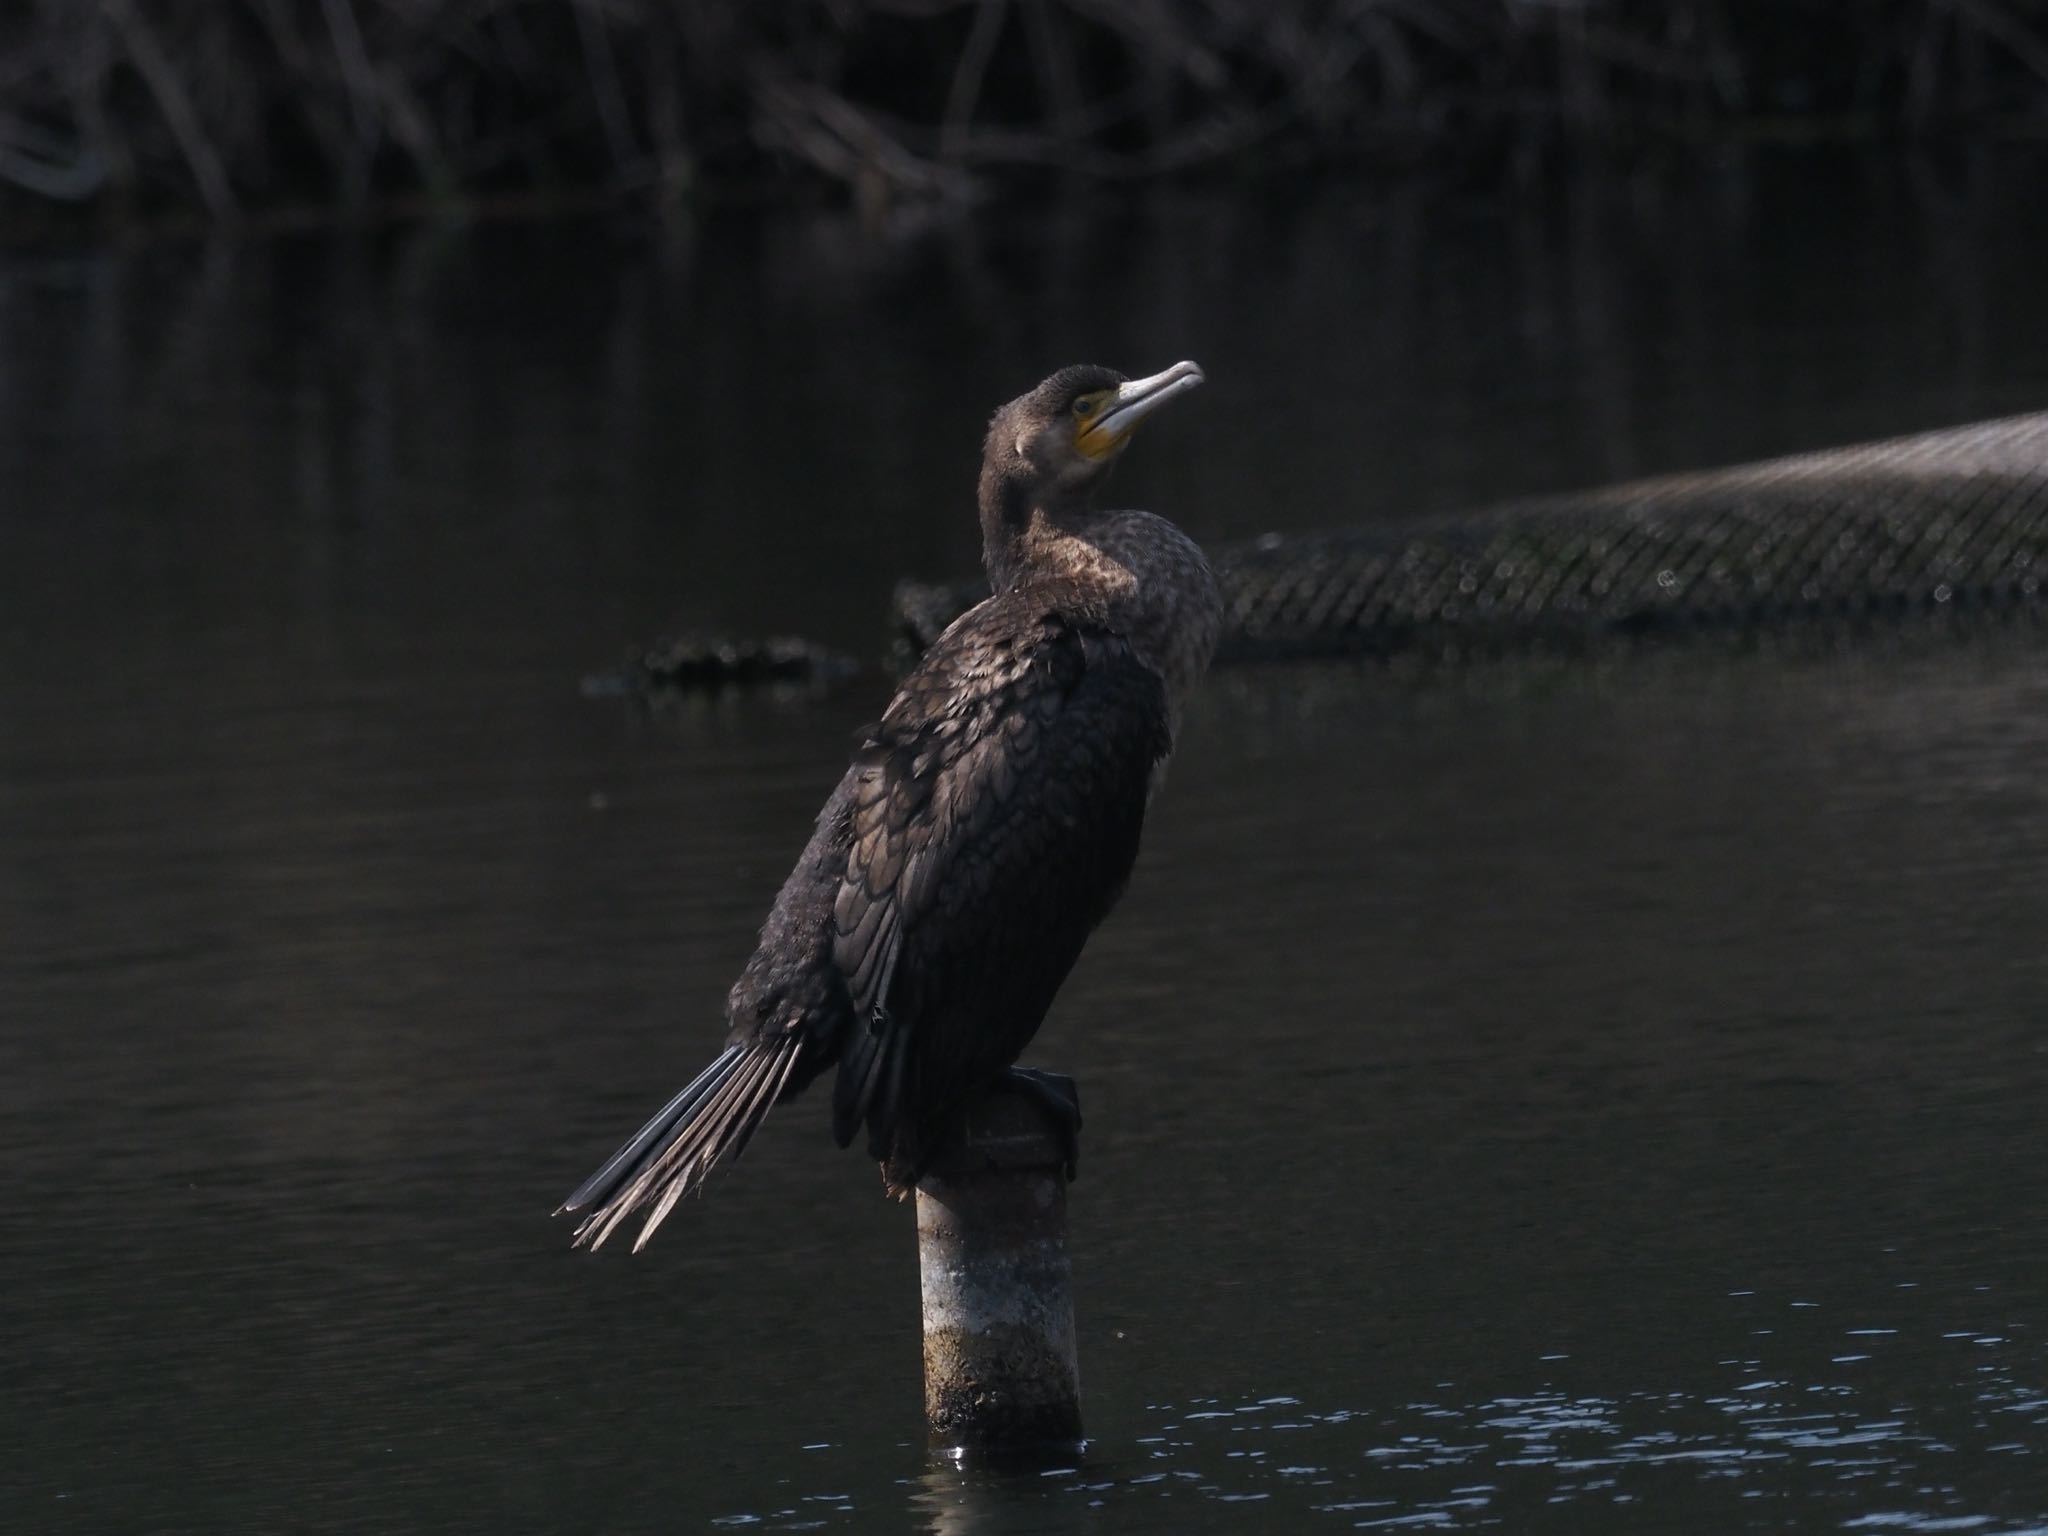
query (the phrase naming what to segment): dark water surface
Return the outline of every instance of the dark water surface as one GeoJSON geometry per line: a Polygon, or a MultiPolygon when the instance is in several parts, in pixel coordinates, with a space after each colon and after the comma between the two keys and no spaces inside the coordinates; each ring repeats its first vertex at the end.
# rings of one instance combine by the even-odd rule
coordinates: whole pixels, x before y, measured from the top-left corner
{"type": "Polygon", "coordinates": [[[588,226],[404,233],[0,259],[0,1347],[7,1411],[0,1470],[7,1531],[904,1529],[957,1532],[1425,1529],[2019,1531],[2048,1526],[2048,657],[2037,644],[1661,656],[1405,676],[1349,667],[1220,675],[1197,703],[1130,896],[1076,971],[1033,1055],[1080,1077],[1090,1112],[1073,1218],[1091,1446],[1076,1466],[1016,1477],[934,1466],[921,1441],[912,1225],[806,1103],[774,1121],[745,1165],[638,1257],[571,1255],[549,1207],[710,1051],[723,992],[883,676],[822,697],[722,696],[649,717],[577,695],[578,674],[663,622],[805,634],[874,656],[890,580],[969,564],[973,460],[987,410],[1056,363],[1087,355],[1135,370],[1196,356],[1213,385],[1148,429],[1117,489],[1210,537],[1331,524],[2048,406],[2040,178],[1995,165],[1886,170],[1831,159],[1485,200],[1444,191],[1159,200],[878,246],[826,217],[715,215],[664,240],[588,226]]]}

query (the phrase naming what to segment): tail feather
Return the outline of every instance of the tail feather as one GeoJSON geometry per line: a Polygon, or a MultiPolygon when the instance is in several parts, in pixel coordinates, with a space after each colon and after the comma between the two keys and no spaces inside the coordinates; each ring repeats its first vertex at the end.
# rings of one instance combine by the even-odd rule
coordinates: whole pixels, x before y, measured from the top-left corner
{"type": "Polygon", "coordinates": [[[642,1248],[682,1196],[701,1187],[714,1170],[739,1156],[794,1073],[802,1053],[802,1036],[790,1036],[771,1041],[728,1047],[562,1205],[558,1213],[589,1210],[575,1234],[576,1245],[597,1248],[635,1211],[648,1211],[634,1248],[642,1248]]]}
{"type": "Polygon", "coordinates": [[[769,1056],[752,1058],[707,1111],[695,1133],[677,1143],[664,1158],[665,1167],[650,1171],[648,1193],[661,1189],[633,1246],[636,1253],[644,1246],[684,1193],[700,1184],[713,1168],[738,1156],[772,1102],[772,1084],[780,1075],[781,1062],[769,1056]]]}
{"type": "Polygon", "coordinates": [[[604,1199],[639,1171],[650,1149],[666,1139],[671,1130],[708,1096],[718,1090],[737,1068],[745,1053],[741,1047],[728,1047],[691,1081],[628,1142],[558,1206],[555,1215],[578,1212],[604,1199]]]}

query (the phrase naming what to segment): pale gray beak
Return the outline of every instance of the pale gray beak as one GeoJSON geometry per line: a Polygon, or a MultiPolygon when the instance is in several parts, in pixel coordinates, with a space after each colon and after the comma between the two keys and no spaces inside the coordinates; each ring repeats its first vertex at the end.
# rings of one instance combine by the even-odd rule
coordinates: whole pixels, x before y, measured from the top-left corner
{"type": "Polygon", "coordinates": [[[1182,361],[1157,374],[1128,381],[1119,386],[1111,404],[1081,437],[1083,450],[1099,454],[1120,442],[1142,419],[1167,402],[1203,384],[1206,378],[1200,367],[1192,361],[1182,361]]]}

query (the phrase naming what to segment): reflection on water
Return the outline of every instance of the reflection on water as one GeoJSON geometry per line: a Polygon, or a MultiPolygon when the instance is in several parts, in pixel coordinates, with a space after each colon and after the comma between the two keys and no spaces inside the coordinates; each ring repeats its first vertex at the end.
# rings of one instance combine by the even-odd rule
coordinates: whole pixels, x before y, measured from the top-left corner
{"type": "Polygon", "coordinates": [[[871,672],[824,696],[722,694],[649,718],[577,692],[622,637],[673,621],[877,652],[892,579],[970,562],[973,451],[989,406],[1069,355],[1147,366],[1195,355],[1214,381],[1181,424],[1148,433],[1118,485],[1212,538],[1423,509],[2043,405],[2039,205],[1989,167],[1936,187],[1943,224],[1907,179],[1738,167],[1697,196],[1607,185],[1495,205],[1455,193],[1062,211],[879,253],[819,222],[717,214],[672,250],[593,228],[426,233],[7,259],[0,271],[0,1149],[10,1180],[0,1351],[15,1385],[4,1481],[22,1529],[701,1529],[707,1523],[992,1532],[1426,1526],[1692,1531],[1768,1525],[2026,1531],[2048,1519],[2041,1103],[2048,1100],[2048,672],[2033,634],[1968,647],[1628,658],[1409,676],[1370,668],[1234,674],[1199,698],[1133,889],[1066,989],[1037,1054],[1083,1079],[1092,1109],[1073,1219],[1091,1450],[1083,1466],[1022,1477],[928,1465],[919,1426],[913,1236],[860,1158],[833,1154],[818,1104],[777,1116],[741,1167],[638,1258],[573,1256],[547,1210],[704,1051],[761,912],[886,680],[871,672]]]}
{"type": "MultiPolygon", "coordinates": [[[[717,1517],[715,1525],[773,1530],[847,1529],[904,1506],[934,1536],[991,1529],[1092,1530],[1106,1517],[1120,1530],[1249,1528],[1589,1530],[1798,1528],[2048,1531],[2039,1458],[2048,1442],[2048,1367],[2033,1342],[1999,1330],[1930,1331],[1949,1298],[1932,1305],[1917,1282],[1894,1282],[1897,1303],[1878,1312],[1900,1326],[1840,1328],[1814,1304],[1735,1293],[1710,1321],[1730,1329],[1736,1353],[1716,1363],[1717,1389],[1640,1387],[1611,1397],[1557,1385],[1574,1371],[1566,1355],[1536,1360],[1525,1395],[1475,1397],[1448,1380],[1417,1400],[1320,1407],[1290,1396],[1147,1405],[1128,1439],[1093,1444],[1084,1462],[1019,1475],[940,1467],[888,1480],[839,1446],[807,1446],[785,1504],[717,1517]],[[1934,1401],[1910,1391],[1913,1381],[1932,1376],[1968,1386],[1934,1401]]],[[[2004,1315],[1986,1286],[1964,1310],[2004,1315]]]]}
{"type": "Polygon", "coordinates": [[[1466,1400],[1450,1382],[1422,1401],[1319,1409],[1287,1395],[1237,1403],[1201,1398],[1181,1408],[1152,1404],[1129,1442],[1093,1446],[1086,1461],[1019,1476],[940,1467],[889,1484],[832,1445],[805,1448],[816,1473],[793,1481],[791,1503],[716,1518],[717,1526],[787,1530],[847,1528],[895,1511],[900,1501],[932,1536],[990,1529],[1080,1530],[1108,1517],[1119,1530],[1167,1531],[1212,1523],[1248,1530],[1270,1520],[1305,1529],[1736,1529],[1794,1524],[1802,1528],[2048,1531],[2039,1500],[2048,1403],[2038,1351],[2026,1380],[2014,1380],[2014,1340],[1967,1331],[1897,1343],[1899,1329],[1847,1329],[1836,1341],[1836,1369],[1818,1378],[1772,1374],[1767,1345],[1726,1363],[1727,1386],[1719,1392],[1640,1390],[1609,1398],[1540,1387],[1525,1395],[1466,1400]],[[1905,1351],[1928,1357],[1914,1367],[1967,1378],[1971,1391],[1937,1405],[1898,1396],[1885,1356],[1905,1351]]]}

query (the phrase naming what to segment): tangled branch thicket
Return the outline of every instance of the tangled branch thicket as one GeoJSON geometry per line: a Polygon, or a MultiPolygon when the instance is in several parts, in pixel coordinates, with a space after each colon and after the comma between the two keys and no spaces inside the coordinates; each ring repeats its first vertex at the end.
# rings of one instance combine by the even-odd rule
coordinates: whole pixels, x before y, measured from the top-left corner
{"type": "Polygon", "coordinates": [[[879,199],[965,196],[1001,171],[1035,167],[1122,178],[1215,164],[1271,145],[1310,156],[1401,155],[1503,131],[1532,142],[1656,132],[1695,136],[1786,121],[1865,133],[2048,130],[2048,0],[1494,0],[39,0],[0,19],[0,187],[11,197],[118,210],[198,203],[221,217],[254,205],[582,189],[672,194],[700,179],[803,169],[879,199]]]}

